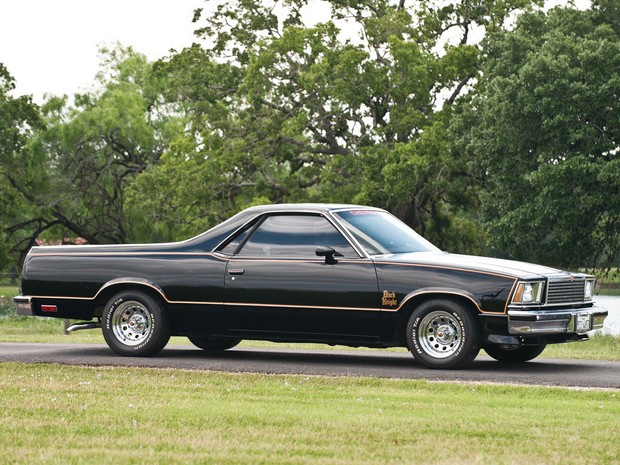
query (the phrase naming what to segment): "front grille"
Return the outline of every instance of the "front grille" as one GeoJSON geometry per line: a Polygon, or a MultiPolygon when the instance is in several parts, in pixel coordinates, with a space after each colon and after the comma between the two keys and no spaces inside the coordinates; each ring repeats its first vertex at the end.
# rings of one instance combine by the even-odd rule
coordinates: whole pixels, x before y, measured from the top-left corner
{"type": "Polygon", "coordinates": [[[580,303],[584,301],[585,280],[581,279],[575,279],[572,281],[568,280],[556,281],[550,281],[547,294],[547,304],[550,305],[559,304],[580,303]]]}

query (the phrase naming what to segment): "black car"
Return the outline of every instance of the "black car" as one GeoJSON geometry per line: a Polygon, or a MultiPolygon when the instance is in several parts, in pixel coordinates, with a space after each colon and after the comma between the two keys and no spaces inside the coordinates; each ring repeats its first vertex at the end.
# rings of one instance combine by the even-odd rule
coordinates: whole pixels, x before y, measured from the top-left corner
{"type": "Polygon", "coordinates": [[[512,261],[444,253],[386,211],[370,207],[346,205],[307,204],[262,206],[248,209],[199,236],[176,244],[33,247],[24,262],[20,296],[15,299],[18,314],[84,320],[72,326],[71,330],[101,327],[108,346],[121,355],[148,356],[162,351],[171,336],[184,336],[204,350],[225,350],[245,339],[291,342],[311,342],[372,347],[407,346],[417,360],[432,368],[454,368],[468,365],[483,347],[496,360],[520,362],[536,358],[548,344],[588,339],[587,332],[602,327],[607,311],[593,305],[594,276],[512,261]]]}

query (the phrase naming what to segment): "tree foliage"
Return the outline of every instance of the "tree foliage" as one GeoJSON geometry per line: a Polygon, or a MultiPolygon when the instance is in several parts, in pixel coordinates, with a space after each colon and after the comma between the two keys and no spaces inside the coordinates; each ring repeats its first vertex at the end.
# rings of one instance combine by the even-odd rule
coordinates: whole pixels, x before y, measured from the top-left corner
{"type": "MultiPolygon", "coordinates": [[[[175,117],[169,117],[158,107],[158,100],[161,95],[158,82],[150,78],[150,66],[144,56],[127,49],[102,50],[104,59],[98,90],[74,96],[72,101],[66,96],[49,98],[39,111],[34,107],[26,107],[30,112],[22,125],[12,124],[16,134],[24,137],[16,138],[12,152],[3,151],[2,174],[9,198],[21,200],[28,208],[21,208],[15,203],[10,204],[14,217],[3,215],[5,233],[16,236],[11,241],[15,251],[23,253],[39,238],[60,239],[64,237],[83,238],[91,243],[122,243],[140,238],[139,230],[144,226],[138,221],[130,221],[126,211],[125,200],[126,190],[138,174],[146,169],[149,164],[157,163],[174,131],[182,131],[183,126],[175,123],[175,117]],[[30,120],[38,122],[34,129],[25,134],[21,127],[30,120]]],[[[21,102],[21,109],[28,102],[21,102]]]]}
{"type": "Polygon", "coordinates": [[[498,252],[512,257],[564,266],[591,266],[610,262],[620,251],[620,59],[620,38],[617,17],[618,8],[611,2],[599,2],[589,11],[557,8],[547,12],[528,13],[520,17],[514,31],[500,32],[489,38],[489,55],[481,81],[473,94],[471,104],[463,110],[461,148],[470,152],[479,172],[486,175],[484,213],[490,228],[490,237],[498,252]]]}
{"type": "Polygon", "coordinates": [[[579,266],[609,263],[620,255],[619,131],[620,125],[620,11],[615,0],[595,0],[591,9],[558,8],[545,12],[537,0],[460,0],[451,2],[372,0],[213,0],[193,15],[199,43],[151,63],[134,50],[118,47],[103,51],[102,69],[95,89],[77,96],[50,97],[40,109],[26,97],[12,98],[13,78],[0,66],[0,193],[9,201],[0,207],[1,228],[0,269],[9,249],[24,252],[36,237],[84,236],[91,243],[178,240],[196,234],[252,204],[311,201],[363,203],[387,208],[439,246],[450,251],[478,253],[490,246],[494,254],[564,266],[579,266]],[[324,21],[309,23],[307,12],[320,6],[330,9],[324,21]]]}
{"type": "Polygon", "coordinates": [[[31,186],[34,171],[36,167],[28,163],[23,163],[22,155],[34,130],[42,127],[42,121],[37,107],[28,96],[13,98],[11,94],[15,87],[15,81],[5,66],[0,63],[0,196],[1,200],[0,205],[0,271],[15,263],[14,244],[23,238],[20,224],[24,218],[33,208],[28,199],[22,192],[31,186]]]}
{"type": "Polygon", "coordinates": [[[163,206],[137,193],[135,198],[156,217],[162,213],[174,224],[203,225],[226,216],[251,203],[302,201],[362,202],[388,208],[439,245],[453,250],[480,249],[480,235],[471,219],[462,213],[475,201],[462,161],[453,158],[446,135],[453,104],[480,72],[481,49],[471,41],[471,31],[499,28],[513,10],[529,6],[530,0],[484,0],[437,8],[428,3],[376,0],[329,2],[332,20],[312,25],[303,24],[304,12],[312,1],[257,1],[216,2],[215,11],[195,13],[197,32],[211,47],[194,46],[162,62],[158,69],[171,80],[168,97],[189,111],[192,128],[183,144],[176,147],[137,182],[162,186],[170,195],[163,206]],[[183,176],[184,183],[170,184],[172,176],[183,176]]]}

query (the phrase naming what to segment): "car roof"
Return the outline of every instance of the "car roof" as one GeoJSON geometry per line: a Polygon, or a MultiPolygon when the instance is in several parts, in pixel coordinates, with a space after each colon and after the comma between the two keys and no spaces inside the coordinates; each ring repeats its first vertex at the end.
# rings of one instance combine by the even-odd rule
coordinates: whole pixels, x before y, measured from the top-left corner
{"type": "Polygon", "coordinates": [[[296,204],[284,204],[262,205],[247,208],[236,215],[203,233],[197,236],[182,242],[190,251],[197,245],[202,250],[212,250],[239,228],[246,224],[254,218],[263,214],[276,213],[298,213],[300,212],[324,214],[330,212],[348,210],[362,210],[385,211],[377,208],[365,206],[345,204],[303,203],[296,204]]]}
{"type": "Polygon", "coordinates": [[[356,209],[361,210],[381,210],[379,208],[352,204],[339,204],[317,203],[301,203],[297,204],[282,204],[262,205],[248,208],[244,212],[260,213],[272,211],[276,212],[283,211],[291,212],[298,211],[326,212],[331,211],[356,209]]]}

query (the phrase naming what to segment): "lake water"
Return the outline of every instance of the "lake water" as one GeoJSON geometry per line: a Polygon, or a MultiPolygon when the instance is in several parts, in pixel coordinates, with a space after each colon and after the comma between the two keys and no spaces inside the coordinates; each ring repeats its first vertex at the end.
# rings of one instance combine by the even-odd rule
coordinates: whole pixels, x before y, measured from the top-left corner
{"type": "Polygon", "coordinates": [[[604,327],[601,331],[602,333],[609,334],[620,335],[620,296],[595,296],[594,301],[596,306],[602,307],[608,310],[609,316],[606,318],[604,327]]]}

